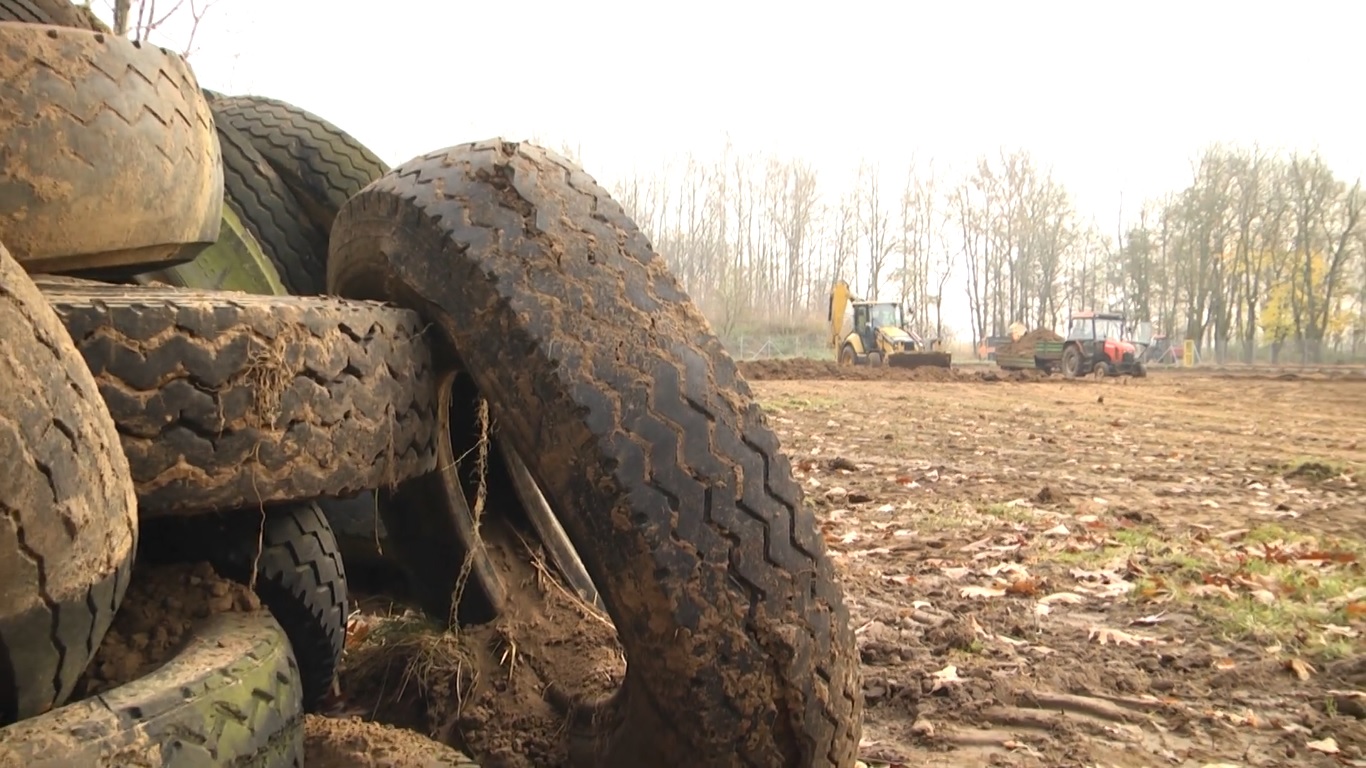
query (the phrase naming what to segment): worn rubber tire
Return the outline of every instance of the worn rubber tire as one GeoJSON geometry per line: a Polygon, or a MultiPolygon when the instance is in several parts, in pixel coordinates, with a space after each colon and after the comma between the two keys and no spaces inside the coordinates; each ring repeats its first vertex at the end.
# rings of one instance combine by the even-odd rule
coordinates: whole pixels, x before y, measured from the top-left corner
{"type": "Polygon", "coordinates": [[[639,229],[593,179],[569,162],[539,147],[494,140],[437,151],[397,168],[346,203],[334,224],[329,255],[329,289],[341,295],[384,297],[420,309],[442,331],[490,404],[501,434],[528,464],[600,590],[622,640],[628,664],[624,685],[608,703],[590,709],[596,732],[578,742],[593,751],[586,763],[602,766],[853,766],[860,736],[862,704],[859,659],[837,575],[779,443],[730,356],[639,229]]]}
{"type": "Polygon", "coordinates": [[[332,684],[339,665],[345,641],[348,593],[346,575],[338,545],[328,522],[316,504],[275,505],[264,510],[264,523],[257,509],[221,515],[152,519],[145,524],[140,552],[147,562],[166,563],[209,562],[221,576],[246,585],[254,584],[254,591],[286,632],[301,672],[305,711],[315,711],[332,684]]]}
{"type": "MultiPolygon", "coordinates": [[[[388,166],[356,139],[327,120],[287,102],[258,96],[236,96],[217,99],[213,106],[215,117],[248,136],[252,144],[280,176],[308,213],[314,224],[324,233],[329,233],[338,210],[351,197],[387,172],[388,166]]],[[[325,281],[325,272],[318,276],[325,281]]]]}
{"type": "Polygon", "coordinates": [[[61,26],[103,32],[109,32],[108,28],[90,9],[76,5],[68,0],[0,0],[0,22],[8,21],[61,26]]]}
{"type": "Polygon", "coordinates": [[[237,215],[275,267],[285,287],[290,293],[300,295],[318,295],[324,293],[327,249],[327,236],[311,220],[298,200],[276,172],[254,147],[248,137],[230,126],[216,111],[220,101],[211,101],[223,159],[223,178],[225,201],[237,215]]]}
{"type": "Polygon", "coordinates": [[[0,423],[0,725],[39,714],[66,700],[110,625],[127,587],[137,540],[137,508],[127,461],[120,449],[118,435],[93,378],[57,316],[15,260],[0,246],[0,423]]]}
{"type": "Polygon", "coordinates": [[[29,272],[129,273],[190,260],[218,238],[223,181],[221,159],[208,106],[187,63],[174,53],[107,34],[70,28],[18,23],[0,23],[0,208],[0,237],[29,272]]]}
{"type": "Polygon", "coordinates": [[[119,428],[143,516],[256,508],[261,504],[350,495],[426,473],[434,467],[434,381],[421,323],[416,313],[388,306],[323,297],[258,296],[154,287],[110,286],[39,278],[40,285],[77,343],[119,428]]]}
{"type": "Polygon", "coordinates": [[[274,264],[263,252],[254,237],[231,207],[225,204],[222,208],[222,219],[218,240],[190,262],[138,276],[137,283],[146,284],[155,281],[175,287],[227,291],[236,291],[266,295],[283,295],[287,293],[274,264]]]}
{"type": "Polygon", "coordinates": [[[254,768],[296,768],[303,765],[304,734],[299,673],[286,636],[269,612],[219,614],[206,619],[176,656],[149,675],[106,692],[0,730],[0,765],[23,765],[27,768],[123,768],[127,766],[240,766],[254,768]]]}

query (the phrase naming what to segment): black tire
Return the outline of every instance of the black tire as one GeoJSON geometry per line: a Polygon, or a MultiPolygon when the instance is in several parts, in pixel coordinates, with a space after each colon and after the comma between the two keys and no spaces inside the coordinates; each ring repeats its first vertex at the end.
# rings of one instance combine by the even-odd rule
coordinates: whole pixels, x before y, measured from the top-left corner
{"type": "MultiPolygon", "coordinates": [[[[329,233],[338,210],[349,198],[390,170],[376,155],[353,137],[325,119],[291,104],[279,100],[256,96],[235,96],[217,99],[213,106],[216,117],[250,138],[251,143],[279,175],[308,213],[314,224],[325,234],[329,233]]],[[[325,280],[325,272],[318,277],[325,280]]]]}
{"type": "Polygon", "coordinates": [[[324,293],[327,249],[327,234],[317,227],[282,179],[254,147],[248,137],[230,126],[217,110],[221,100],[209,102],[214,111],[215,124],[223,157],[225,200],[275,266],[286,289],[296,295],[318,295],[324,293]]]}
{"type": "Polygon", "coordinates": [[[202,252],[193,261],[142,275],[135,282],[146,284],[155,281],[174,287],[222,291],[238,291],[255,294],[272,295],[287,295],[276,266],[263,252],[253,236],[230,206],[224,204],[219,237],[215,244],[202,252]]]}
{"type": "Polygon", "coordinates": [[[137,539],[137,507],[127,461],[119,447],[118,435],[95,382],[57,316],[15,260],[0,246],[0,423],[0,725],[33,716],[65,702],[109,627],[128,585],[137,539]]]}
{"type": "Polygon", "coordinates": [[[1062,371],[1065,377],[1070,378],[1075,378],[1081,375],[1081,369],[1082,361],[1079,349],[1074,345],[1067,347],[1064,351],[1062,361],[1062,371]]]}
{"type": "Polygon", "coordinates": [[[627,677],[617,696],[591,709],[593,733],[584,739],[593,765],[851,766],[856,758],[862,712],[859,659],[836,571],[776,438],[734,362],[639,229],[595,181],[568,161],[535,146],[494,140],[435,152],[396,169],[346,203],[333,226],[328,288],[342,295],[384,297],[420,308],[441,328],[492,408],[500,433],[525,460],[597,584],[626,649],[627,677]]]}
{"type": "Polygon", "coordinates": [[[238,766],[254,768],[298,768],[303,765],[304,729],[299,672],[285,635],[268,611],[220,614],[207,619],[177,656],[149,675],[106,692],[0,730],[0,764],[40,768],[146,766],[238,766]]]}
{"type": "Polygon", "coordinates": [[[29,272],[129,273],[190,260],[218,238],[223,181],[220,155],[208,106],[186,61],[169,51],[88,30],[0,22],[0,105],[0,208],[0,237],[29,272]]]}
{"type": "Polygon", "coordinates": [[[68,0],[0,0],[0,22],[17,22],[52,25],[102,32],[109,32],[108,27],[94,15],[89,8],[78,6],[68,0]]]}
{"type": "Polygon", "coordinates": [[[305,711],[315,711],[334,681],[345,642],[348,590],[342,557],[328,521],[314,503],[267,507],[264,522],[257,510],[221,515],[149,520],[144,528],[140,553],[148,563],[210,563],[219,575],[245,585],[254,585],[255,592],[286,633],[301,671],[305,711]]]}
{"type": "Polygon", "coordinates": [[[419,318],[410,310],[325,297],[283,297],[39,280],[90,367],[120,432],[144,516],[222,511],[354,493],[394,484],[434,468],[435,394],[430,358],[419,318]]]}

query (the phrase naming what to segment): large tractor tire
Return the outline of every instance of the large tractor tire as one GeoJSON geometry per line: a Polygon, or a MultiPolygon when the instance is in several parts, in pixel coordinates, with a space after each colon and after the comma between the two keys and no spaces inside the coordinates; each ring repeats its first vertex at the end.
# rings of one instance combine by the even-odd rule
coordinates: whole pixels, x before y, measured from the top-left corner
{"type": "Polygon", "coordinates": [[[421,310],[440,330],[490,406],[500,434],[526,463],[599,589],[624,646],[628,670],[617,695],[574,712],[574,751],[599,767],[650,765],[853,766],[861,730],[862,703],[859,659],[840,584],[813,516],[770,427],[731,357],[636,225],[594,180],[570,162],[536,146],[494,140],[437,151],[395,169],[346,203],[334,224],[328,261],[330,290],[341,295],[395,300],[421,310]]]}
{"type": "Polygon", "coordinates": [[[29,272],[127,274],[190,260],[218,238],[223,181],[221,159],[208,106],[186,61],[173,53],[116,36],[79,29],[8,22],[0,23],[0,150],[0,237],[29,272]]]}
{"type": "Polygon", "coordinates": [[[219,97],[213,104],[215,116],[248,137],[254,147],[279,175],[308,213],[312,221],[324,234],[329,233],[338,210],[349,198],[390,170],[377,156],[353,137],[325,119],[286,102],[258,96],[219,97]]]}
{"type": "Polygon", "coordinates": [[[285,288],[294,295],[318,295],[324,293],[328,236],[311,221],[301,204],[277,173],[254,147],[248,137],[230,126],[215,114],[215,125],[222,150],[225,201],[276,268],[285,288]]]}
{"type": "Polygon", "coordinates": [[[89,8],[76,5],[68,0],[0,0],[0,22],[20,22],[34,24],[53,25],[108,33],[108,28],[89,8]]]}
{"type": "Polygon", "coordinates": [[[259,296],[150,287],[109,286],[58,279],[39,282],[90,367],[120,432],[143,515],[194,514],[349,494],[397,483],[434,467],[434,382],[422,324],[416,313],[383,305],[318,297],[259,296]]]}
{"type": "Polygon", "coordinates": [[[1066,378],[1076,378],[1083,375],[1083,360],[1080,350],[1074,345],[1065,348],[1062,358],[1061,365],[1063,373],[1066,378]]]}
{"type": "Polygon", "coordinates": [[[251,587],[285,631],[301,671],[304,708],[310,712],[317,709],[333,682],[341,659],[346,631],[348,589],[342,558],[328,521],[315,504],[297,504],[219,515],[153,519],[145,522],[140,550],[146,561],[160,563],[210,563],[219,575],[251,587]]]}
{"type": "Polygon", "coordinates": [[[196,629],[192,638],[176,656],[146,677],[0,730],[0,764],[38,768],[155,766],[240,766],[244,768],[296,768],[303,765],[304,720],[298,670],[286,636],[269,612],[215,614],[196,629]]]}
{"type": "Polygon", "coordinates": [[[20,267],[0,245],[0,422],[0,725],[33,716],[65,701],[112,621],[128,584],[137,538],[137,508],[127,460],[120,449],[118,435],[93,378],[57,316],[20,267]]]}
{"type": "Polygon", "coordinates": [[[215,244],[199,254],[193,261],[139,276],[138,282],[147,284],[153,281],[175,287],[222,291],[235,291],[266,295],[283,295],[287,293],[274,264],[265,254],[232,208],[225,204],[222,209],[222,219],[219,237],[215,244]]]}

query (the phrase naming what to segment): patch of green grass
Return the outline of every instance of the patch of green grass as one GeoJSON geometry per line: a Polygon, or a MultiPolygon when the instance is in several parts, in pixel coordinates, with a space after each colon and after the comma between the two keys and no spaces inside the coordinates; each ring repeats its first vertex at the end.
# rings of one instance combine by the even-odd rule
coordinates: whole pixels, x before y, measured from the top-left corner
{"type": "Polygon", "coordinates": [[[980,508],[979,513],[1003,520],[1013,522],[1025,522],[1034,520],[1035,516],[1029,508],[1005,503],[993,503],[980,508]]]}
{"type": "Polygon", "coordinates": [[[1351,467],[1339,461],[1319,457],[1307,456],[1298,456],[1285,463],[1282,468],[1284,477],[1297,477],[1313,481],[1325,481],[1350,472],[1351,467]]]}

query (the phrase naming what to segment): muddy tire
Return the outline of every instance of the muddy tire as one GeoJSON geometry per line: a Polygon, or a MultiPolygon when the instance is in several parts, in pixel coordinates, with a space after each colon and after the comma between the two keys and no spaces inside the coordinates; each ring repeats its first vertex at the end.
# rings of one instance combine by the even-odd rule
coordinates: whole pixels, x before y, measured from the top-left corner
{"type": "Polygon", "coordinates": [[[100,768],[152,765],[179,766],[249,766],[253,768],[292,768],[303,765],[303,717],[299,673],[285,633],[267,611],[220,614],[207,619],[176,657],[144,678],[0,730],[0,764],[42,768],[60,768],[79,765],[100,768]]]}
{"type": "Polygon", "coordinates": [[[76,5],[68,0],[0,0],[0,22],[8,21],[61,26],[103,32],[109,32],[108,27],[88,8],[76,5]]]}
{"type": "Polygon", "coordinates": [[[189,261],[218,238],[223,181],[220,155],[208,106],[187,63],[174,53],[114,36],[85,30],[26,24],[0,23],[0,152],[0,237],[29,272],[98,272],[128,274],[150,267],[189,261]]]}
{"type": "Polygon", "coordinates": [[[434,382],[421,322],[414,312],[381,305],[322,297],[274,297],[149,287],[127,287],[40,279],[40,285],[77,343],[118,426],[144,517],[255,508],[262,504],[349,495],[426,473],[434,467],[434,382]]]}
{"type": "Polygon", "coordinates": [[[334,224],[329,257],[329,288],[340,295],[389,298],[421,310],[439,326],[492,409],[500,434],[525,460],[599,588],[621,638],[629,665],[619,694],[577,713],[574,728],[590,765],[853,766],[859,741],[862,707],[858,656],[836,572],[776,437],[733,361],[640,230],[596,182],[572,163],[538,147],[495,140],[431,153],[396,169],[346,203],[334,224]]]}
{"type": "Polygon", "coordinates": [[[1063,353],[1062,362],[1062,372],[1066,378],[1076,378],[1082,374],[1082,357],[1079,349],[1075,346],[1068,346],[1063,353]]]}
{"type": "MultiPolygon", "coordinates": [[[[236,96],[217,99],[213,106],[216,117],[248,137],[254,147],[279,175],[308,213],[313,223],[325,234],[329,233],[338,210],[352,196],[390,169],[372,152],[349,134],[321,117],[286,102],[257,96],[236,96]]],[[[325,281],[325,271],[317,276],[325,281]]]]}
{"type": "Polygon", "coordinates": [[[223,178],[225,201],[238,217],[276,269],[285,288],[292,294],[317,295],[324,292],[327,248],[327,234],[317,227],[282,179],[252,144],[250,138],[230,126],[217,110],[221,100],[211,101],[223,159],[223,178]]]}
{"type": "Polygon", "coordinates": [[[345,639],[348,591],[341,554],[329,523],[315,504],[276,505],[265,510],[263,522],[257,509],[222,515],[150,519],[144,529],[141,553],[148,562],[167,563],[209,562],[219,575],[245,585],[250,585],[284,630],[301,672],[305,711],[315,711],[332,684],[340,661],[345,639]]]}
{"type": "Polygon", "coordinates": [[[91,374],[53,310],[13,258],[0,246],[0,429],[0,725],[39,714],[66,700],[110,625],[127,587],[137,540],[137,509],[128,467],[115,428],[91,374]]]}

